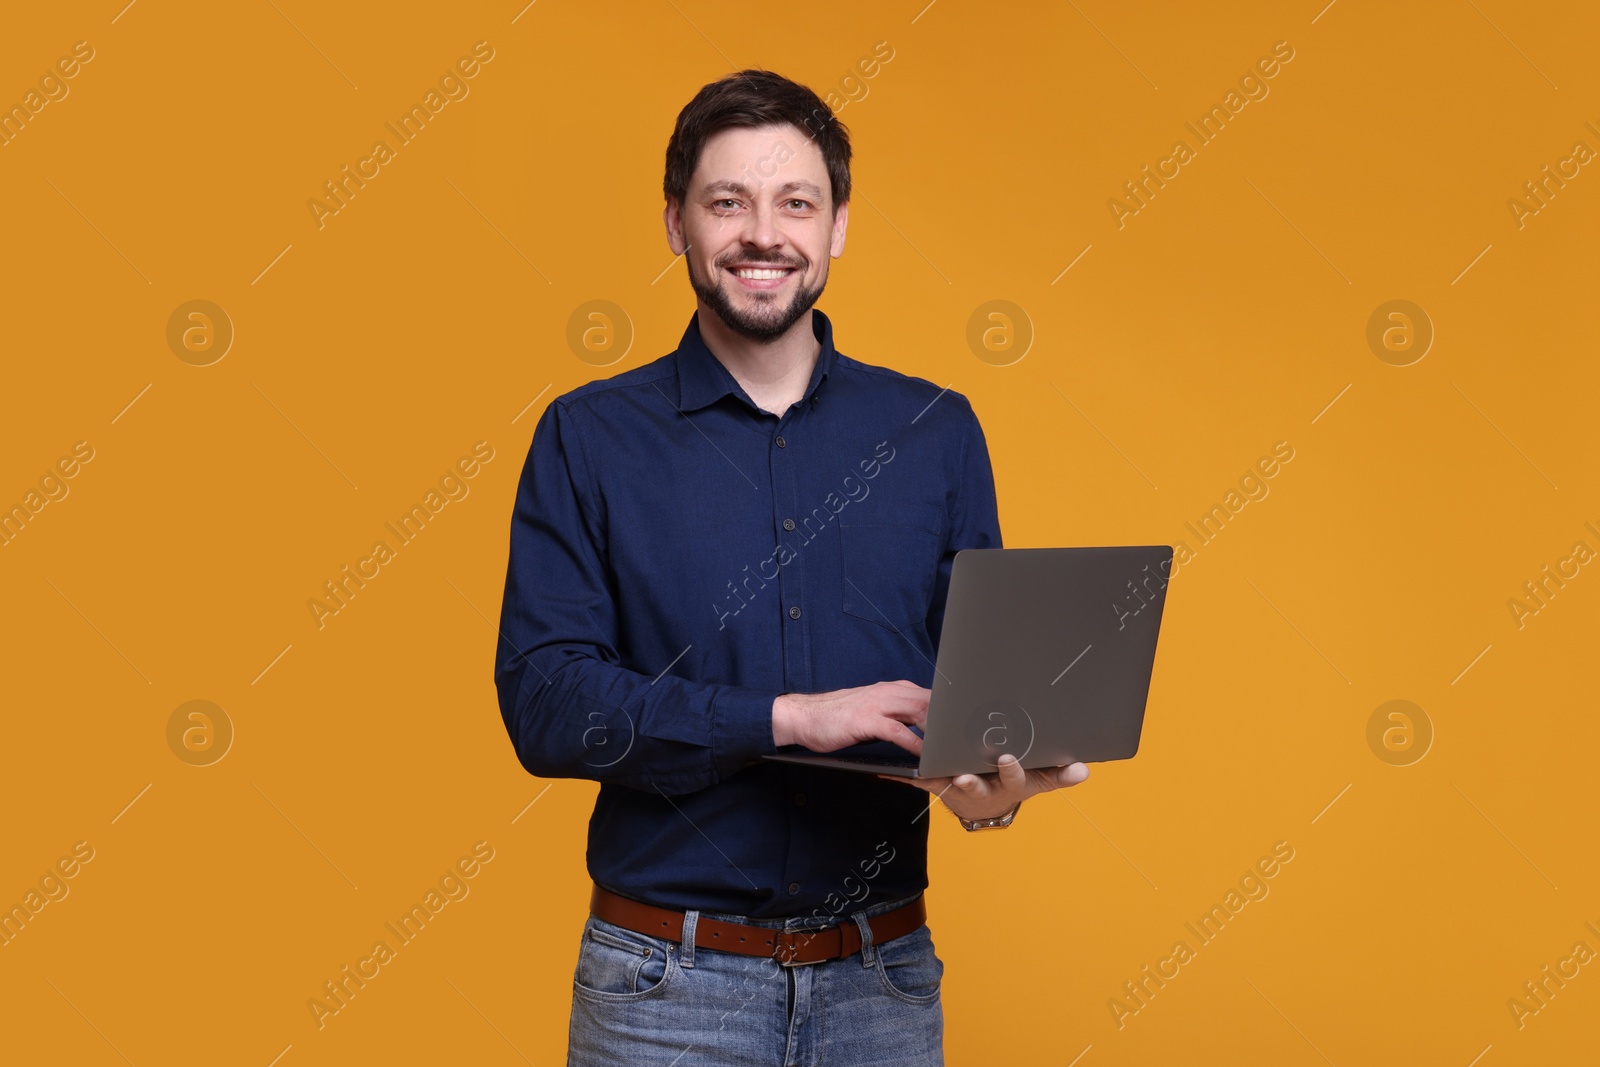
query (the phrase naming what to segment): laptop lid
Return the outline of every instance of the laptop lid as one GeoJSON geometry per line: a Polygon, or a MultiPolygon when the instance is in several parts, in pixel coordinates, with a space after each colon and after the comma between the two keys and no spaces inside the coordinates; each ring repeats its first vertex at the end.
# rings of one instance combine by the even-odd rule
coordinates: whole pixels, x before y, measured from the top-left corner
{"type": "Polygon", "coordinates": [[[995,771],[1000,754],[1012,752],[1026,769],[1131,758],[1138,748],[1173,555],[1171,546],[1095,547],[961,550],[955,557],[933,681],[921,759],[913,771],[890,760],[845,755],[777,754],[766,758],[861,771],[932,777],[995,771]]]}

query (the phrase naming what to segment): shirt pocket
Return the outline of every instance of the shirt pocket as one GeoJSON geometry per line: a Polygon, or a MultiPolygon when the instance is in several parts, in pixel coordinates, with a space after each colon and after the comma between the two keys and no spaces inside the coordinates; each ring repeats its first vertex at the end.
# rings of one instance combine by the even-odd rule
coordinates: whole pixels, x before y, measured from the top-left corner
{"type": "Polygon", "coordinates": [[[934,504],[895,504],[882,514],[849,520],[842,516],[839,525],[842,565],[842,610],[849,615],[898,631],[920,624],[926,619],[943,549],[944,510],[934,504]]]}

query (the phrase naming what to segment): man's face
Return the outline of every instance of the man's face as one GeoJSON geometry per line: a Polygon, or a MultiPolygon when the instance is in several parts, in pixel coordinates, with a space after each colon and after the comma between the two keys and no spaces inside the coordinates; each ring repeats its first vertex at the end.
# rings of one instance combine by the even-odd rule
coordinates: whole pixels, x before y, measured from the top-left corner
{"type": "Polygon", "coordinates": [[[830,258],[842,254],[849,205],[833,213],[829,179],[821,151],[810,138],[792,125],[724,129],[707,140],[682,205],[669,203],[665,213],[670,245],[676,254],[685,254],[690,282],[700,301],[734,331],[752,340],[769,341],[781,336],[813,306],[826,285],[830,258]]]}

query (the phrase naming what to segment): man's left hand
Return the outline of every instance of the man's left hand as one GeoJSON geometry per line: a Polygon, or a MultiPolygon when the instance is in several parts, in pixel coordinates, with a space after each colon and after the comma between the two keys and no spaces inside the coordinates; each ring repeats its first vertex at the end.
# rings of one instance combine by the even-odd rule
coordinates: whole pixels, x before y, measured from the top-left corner
{"type": "Polygon", "coordinates": [[[1081,762],[1063,766],[1024,770],[1013,754],[1006,753],[999,756],[997,773],[980,775],[967,773],[950,777],[912,778],[883,774],[878,777],[911,785],[937,795],[950,810],[963,819],[972,820],[997,817],[1004,814],[1025,799],[1038,794],[1079,784],[1089,777],[1089,768],[1081,762]]]}

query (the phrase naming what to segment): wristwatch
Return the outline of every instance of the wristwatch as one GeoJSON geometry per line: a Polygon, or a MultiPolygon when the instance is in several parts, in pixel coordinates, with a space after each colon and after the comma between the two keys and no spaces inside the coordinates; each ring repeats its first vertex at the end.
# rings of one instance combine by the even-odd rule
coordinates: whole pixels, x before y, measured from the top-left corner
{"type": "Polygon", "coordinates": [[[991,829],[1002,829],[1010,826],[1020,808],[1020,800],[1011,810],[999,816],[973,820],[967,820],[957,816],[959,822],[966,831],[973,831],[991,829]]]}

